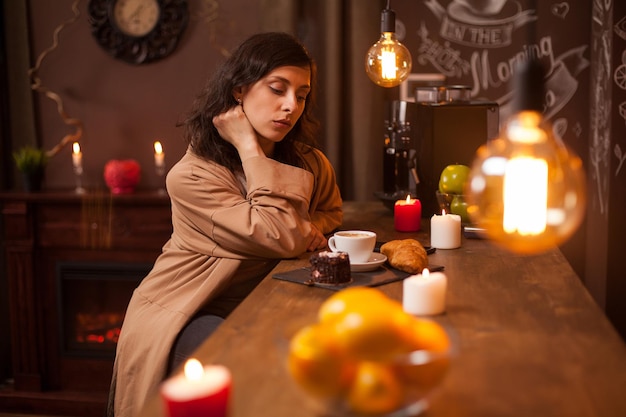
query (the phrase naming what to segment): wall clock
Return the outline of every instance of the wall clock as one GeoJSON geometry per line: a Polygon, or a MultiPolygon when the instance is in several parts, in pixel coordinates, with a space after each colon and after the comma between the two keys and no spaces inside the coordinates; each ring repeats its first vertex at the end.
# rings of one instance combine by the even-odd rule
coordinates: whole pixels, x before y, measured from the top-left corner
{"type": "Polygon", "coordinates": [[[132,64],[144,64],[164,58],[173,52],[187,24],[188,18],[188,11],[187,0],[90,0],[88,7],[89,21],[93,35],[99,45],[114,57],[132,64]]]}

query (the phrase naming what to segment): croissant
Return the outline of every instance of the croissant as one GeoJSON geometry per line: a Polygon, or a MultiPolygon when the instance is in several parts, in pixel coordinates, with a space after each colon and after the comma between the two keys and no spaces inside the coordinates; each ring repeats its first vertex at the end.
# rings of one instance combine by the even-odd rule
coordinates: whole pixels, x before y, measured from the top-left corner
{"type": "Polygon", "coordinates": [[[392,240],[382,245],[380,249],[381,253],[387,256],[389,264],[393,267],[402,271],[413,274],[421,273],[424,268],[428,266],[428,257],[425,249],[419,241],[412,239],[404,239],[402,240],[392,240]]]}

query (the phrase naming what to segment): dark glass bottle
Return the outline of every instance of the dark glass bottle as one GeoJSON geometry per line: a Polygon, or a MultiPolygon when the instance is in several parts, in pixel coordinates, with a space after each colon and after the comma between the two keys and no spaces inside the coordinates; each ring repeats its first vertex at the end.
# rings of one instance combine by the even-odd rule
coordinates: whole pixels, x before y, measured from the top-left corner
{"type": "Polygon", "coordinates": [[[409,193],[409,171],[411,163],[410,138],[401,134],[403,133],[391,129],[385,137],[385,145],[383,151],[383,189],[386,194],[395,195],[405,194],[409,193]]]}

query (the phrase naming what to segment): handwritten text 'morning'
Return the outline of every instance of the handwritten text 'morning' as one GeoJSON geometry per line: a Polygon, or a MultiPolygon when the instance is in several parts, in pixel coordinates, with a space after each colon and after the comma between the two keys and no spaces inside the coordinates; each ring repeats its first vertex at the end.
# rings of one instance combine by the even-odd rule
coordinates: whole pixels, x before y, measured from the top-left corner
{"type": "Polygon", "coordinates": [[[536,58],[547,63],[547,69],[553,68],[554,63],[554,55],[552,47],[552,39],[549,35],[540,39],[539,43],[532,45],[524,45],[522,49],[508,60],[497,63],[493,72],[490,63],[489,54],[489,50],[474,51],[470,59],[472,78],[473,76],[473,85],[472,96],[477,96],[481,90],[486,90],[492,87],[496,88],[505,83],[508,83],[515,72],[517,64],[525,62],[532,58],[536,58]]]}

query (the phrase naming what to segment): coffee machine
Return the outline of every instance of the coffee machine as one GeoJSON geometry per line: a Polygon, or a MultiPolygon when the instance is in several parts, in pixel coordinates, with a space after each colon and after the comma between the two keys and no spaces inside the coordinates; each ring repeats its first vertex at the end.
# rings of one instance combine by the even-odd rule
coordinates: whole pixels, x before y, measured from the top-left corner
{"type": "Polygon", "coordinates": [[[470,87],[450,85],[438,87],[417,87],[416,92],[416,125],[414,130],[417,154],[417,173],[420,180],[416,188],[416,193],[422,204],[422,213],[425,218],[441,212],[436,196],[441,173],[447,165],[460,164],[471,166],[478,148],[489,140],[497,137],[499,130],[499,106],[496,102],[485,100],[471,100],[470,95],[470,87]]]}
{"type": "Polygon", "coordinates": [[[385,122],[383,156],[383,191],[374,194],[391,208],[396,200],[402,199],[409,195],[413,198],[419,198],[422,205],[422,216],[426,218],[440,212],[436,196],[441,172],[447,165],[456,164],[471,165],[477,149],[484,143],[498,135],[499,125],[499,107],[496,102],[470,99],[470,90],[468,86],[419,86],[415,91],[415,102],[398,100],[389,103],[385,122]]]}

